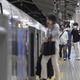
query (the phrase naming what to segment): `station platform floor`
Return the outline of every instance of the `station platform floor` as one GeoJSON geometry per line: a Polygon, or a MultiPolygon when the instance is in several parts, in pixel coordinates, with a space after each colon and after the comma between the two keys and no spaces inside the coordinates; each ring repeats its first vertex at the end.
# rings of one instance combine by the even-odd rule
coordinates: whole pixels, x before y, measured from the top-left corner
{"type": "Polygon", "coordinates": [[[71,55],[71,59],[69,60],[64,61],[62,60],[59,62],[60,66],[60,70],[61,72],[60,77],[61,75],[61,80],[80,80],[80,58],[78,59],[75,58],[75,52],[73,47],[72,46],[71,55]]]}
{"type": "MultiPolygon", "coordinates": [[[[75,52],[73,47],[72,46],[71,55],[71,59],[69,61],[68,58],[65,62],[63,59],[59,60],[60,72],[60,74],[61,80],[80,80],[80,59],[75,59],[75,52]]],[[[54,75],[52,79],[46,79],[49,80],[55,80],[54,77],[54,75]]]]}

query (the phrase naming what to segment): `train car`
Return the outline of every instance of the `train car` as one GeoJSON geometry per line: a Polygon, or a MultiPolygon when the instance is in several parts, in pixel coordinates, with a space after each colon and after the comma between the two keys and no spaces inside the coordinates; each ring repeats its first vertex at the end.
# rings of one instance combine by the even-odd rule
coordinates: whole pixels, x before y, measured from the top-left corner
{"type": "MultiPolygon", "coordinates": [[[[14,11],[20,11],[22,16],[24,15],[24,17],[22,18],[14,18],[11,14],[9,15],[5,15],[4,12],[0,14],[0,27],[1,25],[0,29],[2,28],[6,30],[6,32],[2,31],[4,34],[5,35],[1,34],[0,35],[3,37],[0,37],[0,44],[1,42],[0,49],[0,55],[1,53],[0,60],[1,58],[0,63],[1,64],[3,64],[0,67],[0,71],[2,75],[0,76],[0,80],[35,80],[35,70],[37,59],[40,54],[40,48],[44,35],[46,30],[45,27],[35,20],[29,16],[12,5],[7,2],[7,5],[11,5],[9,6],[8,7],[8,8],[12,6],[13,14],[14,16],[14,11]],[[26,19],[23,18],[25,17],[26,19]],[[4,78],[3,76],[4,73],[4,78]]],[[[3,0],[2,4],[4,5],[6,2],[3,0]]],[[[4,11],[4,7],[3,5],[3,9],[4,11]]],[[[7,11],[7,6],[6,9],[7,11]]]]}

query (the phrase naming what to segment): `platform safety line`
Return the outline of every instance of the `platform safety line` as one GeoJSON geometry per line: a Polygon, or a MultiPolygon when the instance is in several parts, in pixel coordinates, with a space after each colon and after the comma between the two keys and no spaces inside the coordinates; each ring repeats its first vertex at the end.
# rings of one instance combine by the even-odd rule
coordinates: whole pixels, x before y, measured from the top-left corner
{"type": "Polygon", "coordinates": [[[61,65],[62,63],[62,61],[60,60],[58,60],[58,64],[61,65]]]}
{"type": "MultiPolygon", "coordinates": [[[[63,80],[64,75],[63,72],[60,72],[60,79],[63,80]]],[[[58,62],[59,66],[63,63],[62,62],[60,58],[58,58],[58,62]]],[[[53,75],[51,79],[48,78],[47,80],[55,80],[55,71],[54,73],[54,77],[53,75]]]]}
{"type": "MultiPolygon", "coordinates": [[[[62,71],[60,74],[60,79],[63,80],[64,75],[62,71]]],[[[46,80],[55,80],[55,74],[54,77],[53,75],[51,79],[49,78],[46,80]]],[[[40,77],[36,75],[36,80],[41,80],[38,78],[40,77]]]]}
{"type": "MultiPolygon", "coordinates": [[[[60,75],[61,80],[62,80],[64,76],[63,72],[61,72],[60,75]]],[[[55,80],[55,73],[54,76],[53,75],[51,79],[48,78],[47,80],[55,80]]],[[[58,64],[61,65],[62,63],[63,62],[59,59],[61,58],[58,59],[58,64]]],[[[36,75],[36,80],[41,80],[38,78],[40,77],[36,75]]]]}
{"type": "MultiPolygon", "coordinates": [[[[63,80],[64,75],[62,71],[60,74],[60,79],[63,80]]],[[[55,74],[54,77],[53,75],[51,79],[46,79],[49,80],[55,80],[55,74]]]]}
{"type": "Polygon", "coordinates": [[[61,72],[60,75],[61,80],[63,80],[64,76],[63,72],[61,72]]]}
{"type": "Polygon", "coordinates": [[[41,80],[38,78],[40,77],[36,75],[36,80],[41,80]]]}
{"type": "MultiPolygon", "coordinates": [[[[63,80],[64,74],[63,72],[60,72],[60,79],[63,80]]],[[[59,67],[62,63],[62,61],[59,56],[58,61],[59,67]]]]}

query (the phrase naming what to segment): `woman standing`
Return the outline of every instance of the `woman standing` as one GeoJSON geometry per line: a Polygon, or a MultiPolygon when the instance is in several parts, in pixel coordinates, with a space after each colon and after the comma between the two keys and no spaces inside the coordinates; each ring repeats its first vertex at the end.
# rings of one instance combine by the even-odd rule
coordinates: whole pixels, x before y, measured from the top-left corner
{"type": "Polygon", "coordinates": [[[45,40],[47,43],[50,38],[52,42],[55,42],[55,55],[54,53],[51,55],[46,55],[48,56],[43,55],[42,58],[41,64],[42,68],[41,75],[42,80],[47,80],[47,68],[46,70],[47,67],[46,66],[49,59],[51,58],[52,64],[55,72],[55,76],[56,80],[60,80],[60,76],[58,75],[60,75],[60,71],[58,63],[58,59],[59,47],[59,24],[58,26],[56,18],[53,14],[49,14],[46,19],[47,19],[48,30],[47,33],[46,40],[45,40]]]}

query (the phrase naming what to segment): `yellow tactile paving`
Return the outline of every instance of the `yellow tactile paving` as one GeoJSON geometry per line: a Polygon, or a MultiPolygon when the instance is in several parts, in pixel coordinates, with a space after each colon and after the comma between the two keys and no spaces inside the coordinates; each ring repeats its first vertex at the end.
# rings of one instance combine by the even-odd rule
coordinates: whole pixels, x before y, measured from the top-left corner
{"type": "MultiPolygon", "coordinates": [[[[62,80],[64,76],[63,72],[61,72],[60,75],[61,80],[62,80]]],[[[55,74],[54,77],[53,75],[51,79],[48,78],[47,80],[55,80],[55,74]]],[[[38,75],[37,77],[36,75],[36,80],[40,80],[38,75]]]]}
{"type": "MultiPolygon", "coordinates": [[[[61,71],[60,76],[61,80],[62,79],[64,75],[63,74],[61,71]]],[[[49,78],[46,80],[55,80],[55,76],[54,76],[50,79],[49,78]]],[[[62,62],[59,58],[58,63],[60,66],[62,63],[62,62]]],[[[36,75],[36,80],[41,80],[38,78],[40,77],[36,75]]]]}
{"type": "Polygon", "coordinates": [[[62,63],[61,59],[60,61],[59,59],[58,64],[61,65],[62,63]]]}
{"type": "Polygon", "coordinates": [[[41,80],[38,78],[40,77],[36,75],[36,80],[41,80]]]}
{"type": "Polygon", "coordinates": [[[62,80],[64,76],[63,72],[61,72],[60,75],[61,80],[62,80]]]}
{"type": "MultiPolygon", "coordinates": [[[[63,79],[64,75],[61,71],[60,76],[61,80],[63,79]]],[[[55,75],[50,79],[51,80],[55,80],[55,75]]]]}

